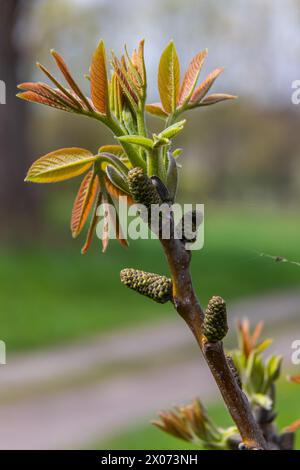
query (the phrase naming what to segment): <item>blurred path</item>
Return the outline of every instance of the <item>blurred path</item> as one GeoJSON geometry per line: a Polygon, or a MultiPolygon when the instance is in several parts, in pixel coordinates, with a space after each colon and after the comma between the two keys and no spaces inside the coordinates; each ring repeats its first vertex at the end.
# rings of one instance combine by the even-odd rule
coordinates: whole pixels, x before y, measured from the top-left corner
{"type": "MultiPolygon", "coordinates": [[[[190,334],[179,318],[175,317],[172,321],[111,334],[94,339],[89,342],[12,358],[8,357],[8,365],[0,367],[0,396],[4,397],[0,406],[0,449],[22,448],[31,449],[81,447],[96,439],[105,437],[146,416],[154,416],[158,409],[189,400],[199,393],[204,400],[215,398],[217,391],[203,363],[199,358],[196,347],[191,341],[190,334]],[[114,369],[114,374],[102,375],[105,368],[114,369]]],[[[300,291],[268,296],[228,306],[232,323],[236,317],[247,316],[254,321],[262,318],[271,323],[296,315],[299,311],[300,291]]],[[[291,341],[300,335],[298,331],[294,333],[281,333],[275,349],[289,358],[291,351],[291,341]]]]}

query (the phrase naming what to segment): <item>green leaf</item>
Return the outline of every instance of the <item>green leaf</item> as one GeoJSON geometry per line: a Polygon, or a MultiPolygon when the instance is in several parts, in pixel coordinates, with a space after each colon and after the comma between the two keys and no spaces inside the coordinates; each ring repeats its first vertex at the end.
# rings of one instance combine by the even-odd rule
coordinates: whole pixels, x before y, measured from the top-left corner
{"type": "Polygon", "coordinates": [[[166,185],[170,194],[171,198],[173,202],[175,199],[177,189],[178,181],[178,171],[176,161],[170,152],[169,151],[167,155],[168,161],[168,165],[166,181],[166,185]]]}
{"type": "Polygon", "coordinates": [[[38,183],[51,183],[66,180],[72,178],[81,174],[88,170],[96,158],[92,153],[87,150],[79,148],[63,148],[50,153],[38,159],[30,168],[26,177],[25,181],[28,181],[38,183]]]}
{"type": "Polygon", "coordinates": [[[71,230],[73,238],[77,237],[81,231],[84,226],[90,212],[98,191],[98,179],[94,171],[90,170],[85,176],[81,183],[80,187],[75,200],[73,207],[71,221],[71,230]]]}
{"type": "Polygon", "coordinates": [[[279,378],[282,361],[282,357],[277,355],[272,355],[268,360],[266,366],[268,378],[270,382],[274,382],[275,381],[279,378]]]}
{"type": "Polygon", "coordinates": [[[162,105],[164,109],[167,113],[175,112],[179,96],[180,88],[180,67],[176,49],[172,40],[162,53],[159,65],[158,74],[158,87],[162,105]]]}
{"type": "Polygon", "coordinates": [[[109,109],[108,104],[108,83],[106,65],[106,60],[105,47],[103,41],[100,41],[98,46],[93,55],[90,72],[91,88],[91,96],[93,103],[98,111],[103,114],[106,115],[109,109]]]}
{"type": "Polygon", "coordinates": [[[271,410],[272,408],[273,403],[271,398],[267,395],[265,395],[260,393],[256,393],[251,396],[251,400],[253,404],[257,405],[267,410],[271,410]]]}
{"type": "Polygon", "coordinates": [[[154,142],[150,139],[142,136],[136,135],[126,135],[122,136],[116,137],[119,141],[123,143],[127,143],[141,146],[149,149],[153,149],[154,142]]]}
{"type": "Polygon", "coordinates": [[[113,184],[113,185],[117,187],[123,191],[128,194],[130,194],[130,191],[127,182],[120,172],[110,165],[107,165],[106,169],[106,173],[109,179],[113,184]]]}

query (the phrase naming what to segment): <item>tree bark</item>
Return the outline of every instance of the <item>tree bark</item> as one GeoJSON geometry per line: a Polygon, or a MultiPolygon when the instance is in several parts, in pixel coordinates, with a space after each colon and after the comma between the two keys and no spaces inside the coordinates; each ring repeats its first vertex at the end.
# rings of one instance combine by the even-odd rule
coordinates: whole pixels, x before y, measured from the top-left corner
{"type": "Polygon", "coordinates": [[[0,80],[5,83],[6,93],[5,91],[6,104],[0,104],[0,152],[1,158],[0,181],[0,207],[1,235],[6,232],[20,234],[15,228],[22,229],[22,235],[36,221],[36,204],[35,190],[29,190],[24,181],[24,177],[29,164],[30,154],[30,144],[28,136],[28,113],[26,105],[15,97],[18,80],[18,68],[20,61],[20,54],[15,36],[15,28],[20,6],[20,0],[1,0],[0,29],[0,80]]]}

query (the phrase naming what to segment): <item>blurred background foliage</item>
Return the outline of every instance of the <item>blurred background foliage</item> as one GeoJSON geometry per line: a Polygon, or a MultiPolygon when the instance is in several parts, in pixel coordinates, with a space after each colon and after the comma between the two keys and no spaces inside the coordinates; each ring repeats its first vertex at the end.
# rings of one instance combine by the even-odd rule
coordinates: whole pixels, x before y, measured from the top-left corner
{"type": "MultiPolygon", "coordinates": [[[[143,36],[146,40],[145,53],[149,80],[149,102],[157,101],[156,73],[160,54],[170,38],[174,39],[182,64],[182,71],[196,52],[208,46],[209,54],[202,76],[218,66],[225,66],[225,71],[214,86],[214,91],[240,95],[237,101],[191,112],[184,132],[177,142],[183,150],[179,200],[183,202],[205,203],[205,245],[202,251],[194,253],[193,270],[197,289],[204,304],[211,295],[218,294],[229,300],[299,286],[300,268],[288,263],[275,263],[259,254],[263,252],[299,260],[300,141],[299,136],[300,108],[291,103],[292,81],[300,78],[300,0],[255,0],[246,3],[240,0],[184,0],[153,0],[146,2],[135,0],[2,0],[3,13],[0,18],[0,77],[7,85],[7,104],[0,107],[0,150],[1,154],[0,191],[1,240],[0,253],[0,337],[6,341],[9,352],[40,348],[139,323],[157,321],[173,315],[169,306],[159,307],[121,287],[118,271],[127,266],[166,273],[166,265],[156,242],[132,242],[129,250],[123,250],[113,242],[106,255],[101,254],[99,241],[95,240],[93,248],[84,258],[80,254],[81,240],[72,240],[69,232],[69,216],[78,181],[40,187],[23,183],[26,169],[35,158],[59,147],[78,146],[94,151],[101,145],[115,141],[99,123],[40,106],[18,102],[15,97],[17,82],[42,79],[34,64],[37,59],[47,67],[52,67],[49,49],[54,48],[62,53],[79,83],[89,93],[88,82],[82,77],[88,70],[92,52],[100,37],[119,55],[125,42],[131,50],[143,36]]],[[[154,430],[147,432],[139,445],[143,446],[155,434],[163,445],[168,438],[154,430]]],[[[149,117],[149,123],[156,131],[161,123],[149,117]]],[[[131,433],[126,433],[122,444],[130,446],[131,433]]],[[[134,436],[143,436],[139,429],[134,436]]]]}

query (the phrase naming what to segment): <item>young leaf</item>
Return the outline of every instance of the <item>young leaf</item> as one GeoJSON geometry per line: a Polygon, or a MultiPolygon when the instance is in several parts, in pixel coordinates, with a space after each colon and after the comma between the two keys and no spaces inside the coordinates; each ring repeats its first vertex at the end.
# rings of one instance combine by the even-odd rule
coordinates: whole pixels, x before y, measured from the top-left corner
{"type": "Polygon", "coordinates": [[[217,94],[212,94],[204,98],[201,102],[201,106],[210,105],[218,103],[223,101],[235,99],[238,97],[233,95],[228,94],[216,93],[217,94]]]}
{"type": "Polygon", "coordinates": [[[98,220],[98,216],[97,214],[98,208],[101,203],[102,197],[102,192],[100,188],[94,207],[92,217],[90,223],[86,240],[84,245],[81,250],[81,254],[85,254],[87,252],[91,245],[95,231],[98,220]]]}
{"type": "Polygon", "coordinates": [[[123,176],[116,168],[111,165],[107,165],[106,169],[106,173],[108,177],[113,184],[113,185],[117,187],[123,191],[128,194],[130,193],[129,188],[127,182],[123,176]]]}
{"type": "Polygon", "coordinates": [[[105,47],[103,41],[101,41],[98,46],[93,55],[91,66],[90,74],[91,82],[91,96],[93,103],[98,111],[105,115],[109,112],[108,101],[108,84],[107,75],[106,60],[105,47]]]}
{"type": "Polygon", "coordinates": [[[151,139],[138,135],[124,135],[116,138],[121,142],[128,143],[132,144],[139,145],[146,148],[151,149],[153,148],[153,142],[151,139]]]}
{"type": "Polygon", "coordinates": [[[163,130],[159,135],[159,137],[169,139],[174,137],[183,130],[186,120],[182,120],[182,121],[177,122],[163,130]]]}
{"type": "Polygon", "coordinates": [[[29,181],[37,183],[51,183],[61,181],[72,178],[81,174],[89,169],[96,157],[94,156],[87,150],[79,148],[64,148],[52,152],[38,159],[30,168],[26,177],[25,181],[29,181]]]}
{"type": "Polygon", "coordinates": [[[74,238],[78,236],[84,226],[89,214],[96,196],[98,189],[98,179],[96,175],[92,169],[85,176],[81,184],[75,200],[72,212],[71,223],[71,231],[74,238]]]}
{"type": "Polygon", "coordinates": [[[191,99],[190,98],[190,103],[194,104],[200,102],[205,96],[219,75],[223,72],[224,68],[222,67],[223,68],[218,68],[216,69],[208,75],[206,79],[199,85],[193,93],[191,99]]]}
{"type": "Polygon", "coordinates": [[[104,145],[100,147],[99,146],[98,152],[101,153],[109,153],[119,157],[123,155],[124,155],[124,151],[122,147],[119,145],[104,145]]]}
{"type": "Polygon", "coordinates": [[[120,197],[127,197],[127,204],[130,205],[134,204],[134,201],[132,197],[128,194],[124,192],[110,181],[108,177],[106,177],[105,180],[105,186],[107,191],[110,195],[111,196],[117,199],[120,197]]]}
{"type": "Polygon", "coordinates": [[[168,115],[164,110],[161,104],[162,103],[154,103],[152,104],[146,104],[145,108],[148,113],[152,115],[156,116],[160,118],[165,119],[169,116],[168,115]]]}
{"type": "Polygon", "coordinates": [[[66,80],[69,85],[74,92],[82,101],[90,111],[94,111],[90,104],[88,100],[79,87],[73,78],[66,65],[66,64],[63,59],[60,55],[59,53],[52,49],[51,54],[54,58],[58,67],[62,73],[66,80]]]}
{"type": "Polygon", "coordinates": [[[184,77],[182,85],[180,91],[179,101],[179,105],[181,105],[187,101],[188,101],[192,94],[196,85],[200,72],[208,52],[207,48],[196,55],[192,60],[189,65],[184,77]]]}
{"type": "Polygon", "coordinates": [[[163,52],[160,60],[158,74],[158,87],[162,105],[165,111],[170,114],[175,111],[179,96],[180,86],[180,69],[179,62],[176,49],[173,42],[170,42],[163,52]]]}
{"type": "Polygon", "coordinates": [[[168,165],[166,183],[168,189],[170,194],[171,200],[174,201],[175,199],[177,189],[178,181],[178,171],[176,161],[170,152],[169,151],[167,155],[168,161],[168,165]]]}
{"type": "Polygon", "coordinates": [[[295,432],[299,429],[300,429],[300,419],[299,419],[295,421],[284,429],[285,432],[290,432],[294,433],[295,432]]]}

